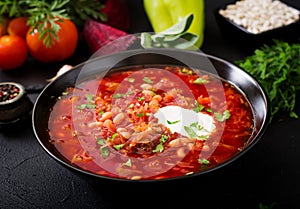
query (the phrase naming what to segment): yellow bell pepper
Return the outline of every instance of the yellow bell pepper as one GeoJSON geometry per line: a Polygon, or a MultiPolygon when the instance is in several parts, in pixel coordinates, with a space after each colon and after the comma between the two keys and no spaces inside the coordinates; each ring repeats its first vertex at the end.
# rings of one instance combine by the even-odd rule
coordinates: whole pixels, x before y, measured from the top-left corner
{"type": "Polygon", "coordinates": [[[175,24],[181,19],[185,17],[190,14],[193,14],[194,18],[192,23],[190,27],[187,32],[189,32],[199,36],[199,37],[195,45],[199,48],[201,47],[203,42],[204,36],[205,19],[204,10],[204,0],[144,0],[143,2],[145,11],[148,17],[154,32],[158,33],[163,31],[175,24]]]}

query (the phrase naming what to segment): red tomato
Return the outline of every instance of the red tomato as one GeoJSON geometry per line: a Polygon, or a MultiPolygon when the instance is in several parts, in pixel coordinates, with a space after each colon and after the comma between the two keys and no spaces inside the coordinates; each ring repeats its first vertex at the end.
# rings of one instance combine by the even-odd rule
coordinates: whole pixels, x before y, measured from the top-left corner
{"type": "Polygon", "coordinates": [[[24,64],[27,59],[28,52],[27,47],[25,42],[21,37],[14,35],[5,35],[1,37],[0,38],[0,69],[4,70],[8,70],[13,69],[19,67],[23,64],[24,64]]]}
{"type": "Polygon", "coordinates": [[[57,35],[59,40],[55,40],[54,44],[51,45],[51,47],[47,47],[43,44],[43,40],[39,40],[40,33],[35,29],[30,29],[26,36],[26,40],[28,47],[30,53],[32,57],[39,61],[44,62],[53,62],[62,61],[72,56],[77,46],[78,38],[78,31],[74,23],[69,20],[65,19],[61,22],[55,22],[60,25],[60,29],[57,35]],[[33,33],[29,32],[33,31],[33,33]]]}
{"type": "Polygon", "coordinates": [[[27,18],[25,17],[18,17],[13,19],[9,22],[7,30],[8,34],[13,35],[17,35],[25,39],[26,35],[28,31],[29,27],[27,24],[27,18]]]}

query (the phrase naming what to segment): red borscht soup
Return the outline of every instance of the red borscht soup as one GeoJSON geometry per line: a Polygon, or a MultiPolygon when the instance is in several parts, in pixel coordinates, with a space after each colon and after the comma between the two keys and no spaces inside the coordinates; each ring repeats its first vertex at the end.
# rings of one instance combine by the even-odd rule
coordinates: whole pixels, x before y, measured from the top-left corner
{"type": "Polygon", "coordinates": [[[73,86],[68,87],[56,100],[50,112],[48,123],[50,141],[69,163],[88,172],[99,175],[114,178],[138,180],[172,178],[180,176],[189,175],[209,169],[227,161],[243,149],[248,143],[253,131],[254,123],[253,111],[246,97],[237,87],[214,75],[201,71],[179,66],[156,66],[147,68],[133,67],[107,73],[81,82],[73,86]]]}

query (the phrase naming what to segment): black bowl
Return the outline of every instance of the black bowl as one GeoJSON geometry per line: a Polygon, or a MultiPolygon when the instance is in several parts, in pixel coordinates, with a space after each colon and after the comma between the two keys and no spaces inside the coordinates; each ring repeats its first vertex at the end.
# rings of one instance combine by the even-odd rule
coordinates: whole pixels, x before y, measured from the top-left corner
{"type": "MultiPolygon", "coordinates": [[[[261,47],[265,44],[269,45],[274,44],[274,40],[280,40],[290,42],[295,42],[299,41],[300,33],[300,20],[294,22],[290,24],[272,29],[259,33],[255,34],[250,32],[245,28],[239,25],[220,14],[219,11],[226,9],[226,6],[230,4],[235,4],[236,1],[231,1],[231,2],[216,9],[215,8],[214,14],[222,35],[233,44],[242,48],[247,51],[252,52],[257,48],[261,47]]],[[[297,10],[297,8],[295,8],[287,2],[282,2],[287,5],[297,10]]]]}
{"type": "Polygon", "coordinates": [[[226,61],[216,57],[193,51],[187,51],[171,49],[138,49],[109,55],[92,59],[86,62],[76,66],[71,70],[65,73],[46,86],[37,99],[34,105],[32,120],[35,136],[42,147],[51,157],[61,164],[74,171],[78,172],[84,176],[90,178],[103,179],[108,180],[144,182],[162,181],[187,178],[211,172],[229,163],[234,161],[256,144],[261,137],[267,126],[269,118],[269,109],[268,100],[263,90],[254,78],[238,67],[226,61]],[[196,69],[200,69],[216,75],[228,81],[233,84],[243,92],[249,101],[253,108],[255,125],[250,141],[244,149],[229,160],[210,169],[192,175],[188,175],[169,179],[151,180],[134,180],[120,179],[102,176],[90,173],[72,165],[60,154],[50,142],[50,138],[47,131],[48,127],[48,120],[49,112],[54,102],[53,97],[59,97],[65,89],[70,86],[74,86],[78,79],[86,79],[94,76],[105,70],[113,68],[120,68],[130,66],[144,66],[153,65],[173,65],[188,66],[196,69]]]}

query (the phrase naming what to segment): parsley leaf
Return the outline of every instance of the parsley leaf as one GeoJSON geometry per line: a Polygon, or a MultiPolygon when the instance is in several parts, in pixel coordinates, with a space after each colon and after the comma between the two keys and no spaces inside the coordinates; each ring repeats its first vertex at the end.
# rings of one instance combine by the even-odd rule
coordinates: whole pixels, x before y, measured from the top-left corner
{"type": "Polygon", "coordinates": [[[197,138],[198,136],[194,130],[190,127],[188,126],[184,126],[184,130],[186,131],[190,138],[197,138]]]}
{"type": "Polygon", "coordinates": [[[168,136],[163,134],[162,136],[161,134],[160,142],[152,152],[154,153],[158,152],[162,152],[164,149],[164,148],[163,144],[167,141],[168,137],[168,136]]]}
{"type": "Polygon", "coordinates": [[[202,106],[198,101],[196,101],[196,105],[197,107],[193,109],[196,113],[197,113],[201,112],[204,108],[203,104],[202,106]]]}
{"type": "Polygon", "coordinates": [[[164,135],[161,135],[160,141],[161,143],[165,143],[167,141],[168,137],[169,136],[162,134],[164,135]]]}
{"type": "Polygon", "coordinates": [[[206,167],[210,165],[210,161],[206,159],[202,158],[203,159],[198,159],[198,163],[202,164],[200,165],[200,169],[208,168],[206,167]]]}
{"type": "Polygon", "coordinates": [[[97,144],[102,145],[104,145],[105,144],[104,139],[100,138],[97,138],[97,144]]]}
{"type": "Polygon", "coordinates": [[[105,143],[104,139],[100,138],[95,139],[97,140],[97,144],[101,145],[100,146],[100,152],[102,157],[104,158],[109,156],[109,152],[108,148],[105,143]]]}
{"type": "Polygon", "coordinates": [[[273,116],[279,112],[285,112],[289,113],[289,116],[293,118],[299,118],[295,111],[296,96],[299,95],[300,85],[300,44],[298,43],[290,44],[290,43],[278,40],[274,40],[274,44],[270,45],[265,45],[258,49],[256,49],[252,55],[248,56],[241,60],[236,61],[236,64],[242,68],[256,79],[261,85],[269,98],[271,111],[270,118],[271,123],[273,116]]]}
{"type": "Polygon", "coordinates": [[[132,83],[136,80],[133,78],[127,78],[126,80],[131,83],[132,83]]]}
{"type": "Polygon", "coordinates": [[[210,163],[208,160],[203,158],[204,159],[198,159],[198,162],[204,165],[209,165],[210,163]]]}
{"type": "Polygon", "coordinates": [[[116,99],[121,98],[125,98],[125,97],[134,93],[133,91],[129,91],[123,94],[121,93],[116,93],[112,95],[112,98],[116,99]]]}
{"type": "Polygon", "coordinates": [[[78,106],[77,107],[77,108],[82,110],[83,109],[88,108],[89,109],[93,109],[97,107],[95,104],[84,103],[86,104],[82,104],[78,106]]]}
{"type": "Polygon", "coordinates": [[[147,83],[152,84],[153,82],[149,77],[145,77],[144,76],[143,81],[147,83]]]}
{"type": "Polygon", "coordinates": [[[205,84],[209,82],[205,79],[198,77],[197,79],[192,82],[195,84],[205,84]]]}
{"type": "Polygon", "coordinates": [[[217,112],[214,113],[215,116],[217,121],[222,122],[223,122],[228,119],[229,119],[231,115],[229,110],[225,110],[222,114],[217,112]]]}
{"type": "Polygon", "coordinates": [[[137,97],[138,102],[139,101],[141,101],[145,100],[145,97],[144,96],[140,97],[137,97]]]}
{"type": "Polygon", "coordinates": [[[82,104],[77,106],[78,109],[82,110],[86,108],[90,109],[94,109],[98,106],[95,104],[94,103],[94,99],[93,101],[94,95],[92,94],[87,94],[86,97],[87,103],[82,104]]]}
{"type": "Polygon", "coordinates": [[[100,149],[101,155],[104,159],[105,158],[109,156],[109,152],[108,147],[104,146],[101,146],[100,149]]]}
{"type": "Polygon", "coordinates": [[[179,120],[175,121],[171,121],[167,120],[167,123],[171,125],[174,124],[179,123],[181,121],[179,120]]]}
{"type": "Polygon", "coordinates": [[[94,99],[94,95],[92,94],[87,94],[86,96],[87,102],[91,103],[94,102],[93,97],[94,99]]]}
{"type": "Polygon", "coordinates": [[[151,152],[155,153],[157,152],[161,152],[165,149],[164,148],[163,144],[159,143],[161,144],[158,144],[154,150],[151,152]]]}
{"type": "Polygon", "coordinates": [[[142,117],[146,114],[142,113],[139,113],[135,115],[138,117],[142,117]]]}
{"type": "Polygon", "coordinates": [[[184,126],[184,130],[186,131],[190,138],[196,138],[200,140],[205,140],[210,137],[208,136],[210,135],[199,135],[194,131],[192,127],[194,127],[198,129],[199,130],[204,129],[196,122],[192,123],[191,122],[190,126],[184,126]]]}
{"type": "Polygon", "coordinates": [[[131,167],[132,165],[130,157],[125,163],[122,164],[125,166],[131,167]]]}
{"type": "Polygon", "coordinates": [[[120,150],[123,146],[124,147],[125,144],[117,144],[119,145],[114,145],[114,147],[116,150],[120,150]]]}
{"type": "Polygon", "coordinates": [[[193,127],[199,130],[199,131],[205,128],[201,126],[200,126],[198,122],[194,122],[190,124],[190,127],[193,127]]]}
{"type": "Polygon", "coordinates": [[[130,109],[134,107],[134,104],[132,102],[128,107],[128,109],[130,109]]]}

